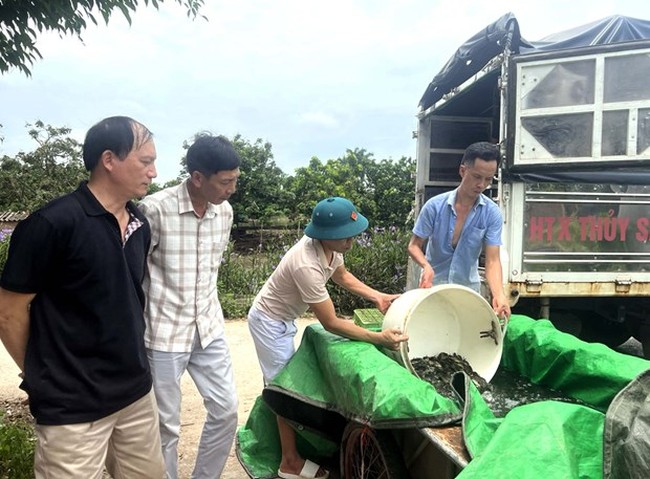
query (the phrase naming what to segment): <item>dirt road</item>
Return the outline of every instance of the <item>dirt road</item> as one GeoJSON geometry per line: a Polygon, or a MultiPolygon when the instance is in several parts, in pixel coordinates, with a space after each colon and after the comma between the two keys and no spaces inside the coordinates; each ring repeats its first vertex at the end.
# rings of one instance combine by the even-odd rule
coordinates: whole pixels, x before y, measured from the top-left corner
{"type": "MultiPolygon", "coordinates": [[[[226,325],[226,334],[233,359],[237,391],[239,398],[239,425],[244,424],[255,400],[262,390],[263,383],[254,347],[246,322],[242,320],[227,320],[226,325]]],[[[195,461],[196,449],[199,440],[205,414],[201,398],[189,377],[186,373],[182,380],[183,399],[181,421],[181,436],[179,446],[179,478],[189,478],[195,461]]],[[[0,397],[4,399],[18,399],[27,397],[19,388],[18,369],[4,348],[0,345],[0,397]]],[[[238,461],[233,447],[222,477],[224,479],[247,479],[248,475],[244,471],[238,461]]],[[[316,320],[310,319],[301,319],[297,321],[299,331],[296,340],[298,345],[305,327],[316,320]]]]}

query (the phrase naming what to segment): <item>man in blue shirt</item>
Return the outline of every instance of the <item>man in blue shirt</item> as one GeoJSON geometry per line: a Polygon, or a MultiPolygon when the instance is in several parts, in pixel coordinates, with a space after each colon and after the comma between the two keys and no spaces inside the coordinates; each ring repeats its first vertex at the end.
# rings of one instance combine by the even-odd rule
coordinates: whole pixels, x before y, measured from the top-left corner
{"type": "Polygon", "coordinates": [[[481,250],[485,246],[485,276],[492,295],[492,306],[498,316],[510,316],[510,308],[503,287],[500,256],[501,234],[503,219],[498,206],[482,192],[490,186],[497,171],[499,159],[498,146],[485,142],[478,142],[469,146],[464,153],[459,170],[461,183],[455,190],[437,195],[426,202],[418,216],[408,248],[409,255],[422,269],[419,286],[423,288],[439,284],[452,283],[467,286],[479,292],[480,282],[478,271],[478,260],[481,250]],[[427,239],[426,256],[422,250],[427,239]]]}

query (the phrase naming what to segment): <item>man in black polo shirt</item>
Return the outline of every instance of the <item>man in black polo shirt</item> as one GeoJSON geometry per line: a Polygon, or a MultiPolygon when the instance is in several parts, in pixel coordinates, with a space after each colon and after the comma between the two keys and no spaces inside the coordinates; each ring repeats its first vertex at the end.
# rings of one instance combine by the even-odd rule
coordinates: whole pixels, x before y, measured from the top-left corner
{"type": "Polygon", "coordinates": [[[144,295],[141,287],[150,239],[150,229],[146,220],[130,200],[144,195],[156,173],[155,164],[156,152],[151,132],[143,125],[127,117],[111,117],[101,121],[88,131],[83,147],[83,159],[91,177],[74,192],[54,200],[19,223],[12,235],[8,259],[0,281],[0,338],[22,372],[22,388],[27,392],[32,413],[36,420],[37,445],[34,468],[36,478],[100,478],[105,463],[113,478],[160,478],[164,475],[157,412],[143,338],[145,325],[143,317],[144,295]]]}

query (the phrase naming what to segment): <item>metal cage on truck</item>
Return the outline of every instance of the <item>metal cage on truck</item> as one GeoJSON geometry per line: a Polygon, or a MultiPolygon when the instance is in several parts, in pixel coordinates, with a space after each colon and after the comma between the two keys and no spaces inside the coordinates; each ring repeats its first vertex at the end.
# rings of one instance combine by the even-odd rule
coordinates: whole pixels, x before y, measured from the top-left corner
{"type": "MultiPolygon", "coordinates": [[[[504,282],[515,312],[551,319],[558,327],[581,337],[614,345],[634,335],[646,345],[646,354],[650,353],[650,81],[650,22],[622,17],[612,17],[531,43],[521,38],[515,17],[508,13],[464,44],[429,85],[419,105],[417,139],[416,214],[429,197],[459,185],[458,166],[465,147],[478,140],[499,143],[504,157],[497,177],[488,193],[499,205],[504,217],[502,256],[504,282]]],[[[419,272],[412,264],[409,285],[416,286],[419,272]]]]}

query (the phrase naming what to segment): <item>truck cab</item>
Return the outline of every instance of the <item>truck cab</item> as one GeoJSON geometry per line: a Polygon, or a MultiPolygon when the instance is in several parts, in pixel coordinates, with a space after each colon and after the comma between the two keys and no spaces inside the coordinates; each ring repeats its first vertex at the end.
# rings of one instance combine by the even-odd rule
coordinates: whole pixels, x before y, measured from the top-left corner
{"type": "MultiPolygon", "coordinates": [[[[459,185],[458,167],[464,148],[475,141],[490,141],[499,144],[503,158],[496,179],[486,193],[499,205],[504,217],[502,255],[504,285],[514,312],[551,320],[558,328],[588,340],[615,346],[634,336],[644,344],[645,355],[650,356],[650,50],[650,22],[617,16],[550,36],[539,42],[528,42],[521,37],[515,16],[508,13],[467,41],[434,78],[423,95],[418,113],[415,212],[431,197],[459,185]]],[[[417,286],[418,268],[410,264],[409,287],[417,286]]]]}

